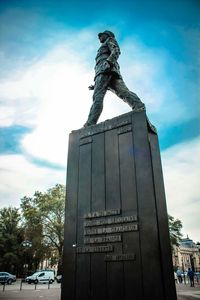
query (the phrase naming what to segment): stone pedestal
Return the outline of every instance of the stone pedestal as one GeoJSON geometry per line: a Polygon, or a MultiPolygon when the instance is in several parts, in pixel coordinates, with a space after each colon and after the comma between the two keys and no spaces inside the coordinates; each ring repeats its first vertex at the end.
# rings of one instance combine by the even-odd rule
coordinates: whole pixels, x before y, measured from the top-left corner
{"type": "Polygon", "coordinates": [[[66,213],[64,254],[63,265],[62,300],[150,300],[175,300],[176,296],[171,258],[166,205],[159,148],[156,134],[148,124],[145,111],[136,113],[131,112],[93,126],[74,131],[70,135],[68,157],[66,213]]]}

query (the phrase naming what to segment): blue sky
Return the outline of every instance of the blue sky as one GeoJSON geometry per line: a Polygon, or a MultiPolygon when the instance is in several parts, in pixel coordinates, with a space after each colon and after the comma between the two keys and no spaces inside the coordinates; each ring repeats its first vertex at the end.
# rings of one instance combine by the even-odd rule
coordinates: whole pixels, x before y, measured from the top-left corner
{"type": "MultiPolygon", "coordinates": [[[[19,205],[21,196],[33,194],[35,190],[45,190],[57,183],[65,183],[68,134],[74,129],[80,128],[86,120],[91,103],[92,94],[87,88],[93,81],[94,58],[99,45],[97,33],[107,29],[114,31],[122,52],[119,60],[122,75],[129,88],[137,94],[146,105],[148,117],[158,130],[162,157],[168,209],[173,216],[181,219],[184,225],[183,232],[195,240],[200,240],[198,225],[199,196],[200,192],[198,180],[200,173],[199,169],[200,135],[199,75],[200,24],[199,13],[200,5],[199,1],[188,0],[158,1],[83,1],[25,0],[11,1],[0,1],[0,106],[0,161],[1,169],[0,206],[9,205],[19,205]]],[[[101,121],[129,111],[129,107],[124,103],[108,92],[105,98],[104,110],[99,121],[101,121]]]]}

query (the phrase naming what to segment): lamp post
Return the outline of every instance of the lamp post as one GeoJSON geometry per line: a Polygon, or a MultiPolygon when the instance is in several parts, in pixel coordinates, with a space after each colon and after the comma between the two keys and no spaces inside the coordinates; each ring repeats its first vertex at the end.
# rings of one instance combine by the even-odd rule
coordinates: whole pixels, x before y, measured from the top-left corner
{"type": "Polygon", "coordinates": [[[26,268],[28,272],[27,256],[28,250],[29,249],[32,247],[32,242],[28,240],[26,240],[22,242],[22,246],[23,246],[25,250],[24,261],[24,272],[26,275],[25,271],[26,273],[26,268]]]}

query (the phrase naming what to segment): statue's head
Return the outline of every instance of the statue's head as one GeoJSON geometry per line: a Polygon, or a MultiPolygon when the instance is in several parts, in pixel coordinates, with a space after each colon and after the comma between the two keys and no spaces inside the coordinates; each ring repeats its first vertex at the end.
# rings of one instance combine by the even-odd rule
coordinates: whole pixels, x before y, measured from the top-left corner
{"type": "Polygon", "coordinates": [[[106,30],[105,31],[98,34],[99,39],[101,37],[99,36],[106,35],[109,37],[115,38],[115,36],[113,32],[106,30]]]}

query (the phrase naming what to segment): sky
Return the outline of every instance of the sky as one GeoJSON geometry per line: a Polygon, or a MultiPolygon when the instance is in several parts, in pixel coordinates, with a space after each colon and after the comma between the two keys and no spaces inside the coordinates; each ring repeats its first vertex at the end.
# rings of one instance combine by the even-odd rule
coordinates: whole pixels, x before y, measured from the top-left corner
{"type": "MultiPolygon", "coordinates": [[[[139,96],[146,105],[147,115],[158,131],[164,178],[168,213],[183,222],[182,236],[187,235],[196,242],[200,240],[200,225],[199,221],[200,201],[200,106],[199,102],[200,90],[200,63],[199,59],[200,39],[200,2],[196,0],[159,0],[103,1],[77,0],[73,1],[53,0],[0,0],[0,7],[0,176],[0,207],[11,206],[19,207],[21,197],[32,196],[36,190],[43,192],[57,184],[65,184],[66,178],[68,135],[72,130],[81,128],[86,121],[92,101],[92,92],[88,90],[88,85],[93,84],[95,56],[99,45],[97,34],[105,30],[110,30],[114,32],[121,49],[119,62],[124,80],[129,88],[139,96]]],[[[129,106],[108,91],[104,101],[104,109],[99,122],[130,111],[129,106]]]]}

